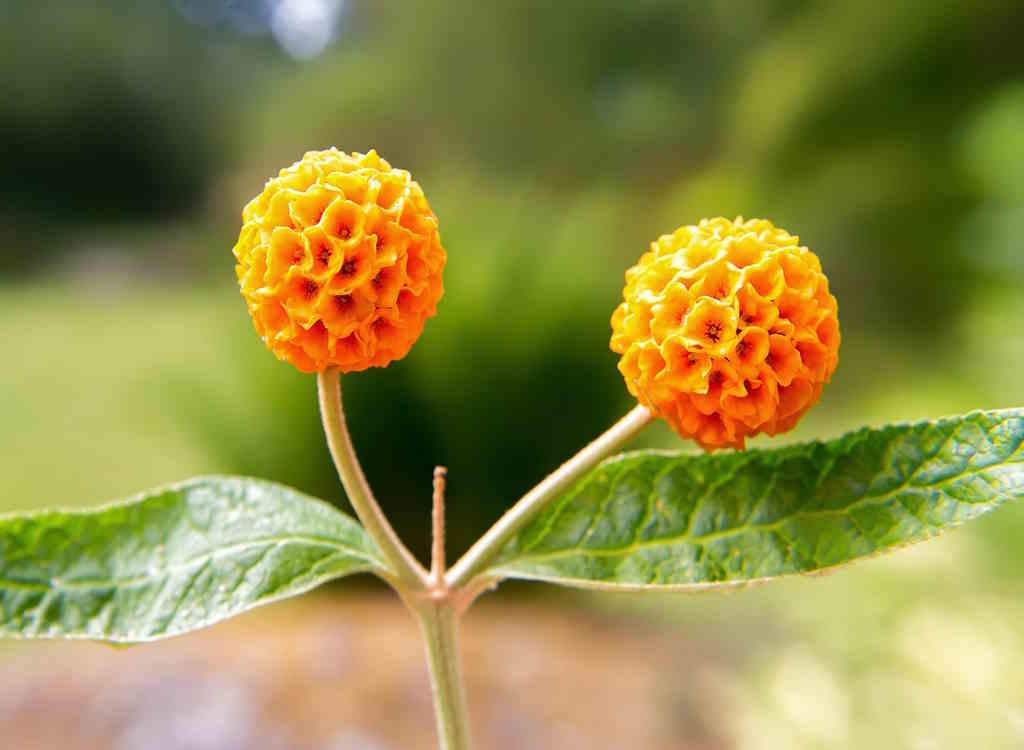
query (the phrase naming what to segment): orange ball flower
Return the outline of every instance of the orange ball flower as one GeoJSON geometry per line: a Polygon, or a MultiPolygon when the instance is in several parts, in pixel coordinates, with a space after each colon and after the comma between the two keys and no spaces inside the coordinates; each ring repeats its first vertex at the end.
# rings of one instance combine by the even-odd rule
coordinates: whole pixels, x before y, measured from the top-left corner
{"type": "Polygon", "coordinates": [[[239,285],[257,331],[270,350],[305,373],[337,367],[346,372],[384,366],[407,355],[443,293],[442,271],[447,259],[438,234],[438,222],[417,182],[406,171],[394,169],[375,152],[346,154],[334,149],[308,152],[300,161],[281,171],[243,210],[243,223],[234,252],[239,285]]]}
{"type": "Polygon", "coordinates": [[[743,449],[746,438],[762,432],[773,435],[791,429],[818,398],[837,366],[840,340],[836,301],[816,255],[798,244],[800,239],[762,219],[704,219],[696,226],[686,226],[659,238],[627,273],[623,300],[612,316],[611,350],[622,355],[618,365],[630,392],[655,413],[665,418],[676,432],[697,441],[706,451],[728,446],[743,449]]]}

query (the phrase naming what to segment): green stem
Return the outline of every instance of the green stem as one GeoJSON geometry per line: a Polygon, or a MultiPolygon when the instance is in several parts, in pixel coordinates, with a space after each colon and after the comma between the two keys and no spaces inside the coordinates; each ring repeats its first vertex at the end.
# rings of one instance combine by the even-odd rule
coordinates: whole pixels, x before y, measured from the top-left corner
{"type": "Polygon", "coordinates": [[[474,578],[493,558],[507,541],[547,504],[561,494],[584,473],[622,444],[633,437],[652,420],[652,415],[645,407],[637,407],[530,491],[491,528],[446,575],[444,569],[443,507],[444,497],[444,470],[440,466],[435,472],[434,497],[434,537],[432,569],[430,574],[415,560],[397,536],[375,500],[356,456],[347,428],[342,407],[339,371],[332,369],[318,374],[318,393],[323,425],[331,455],[350,501],[368,534],[381,550],[395,577],[392,583],[418,619],[426,646],[441,750],[470,750],[457,640],[458,618],[478,588],[472,585],[474,578]]]}
{"type": "Polygon", "coordinates": [[[451,599],[444,598],[434,601],[425,601],[415,608],[425,642],[432,686],[440,750],[469,750],[470,744],[458,649],[458,616],[451,599]]]}
{"type": "Polygon", "coordinates": [[[430,586],[426,571],[414,558],[395,533],[375,499],[356,456],[347,428],[341,401],[340,374],[335,368],[318,373],[318,394],[323,426],[330,452],[349,500],[369,536],[377,545],[400,582],[407,585],[411,591],[422,591],[430,586]]]}
{"type": "Polygon", "coordinates": [[[653,420],[651,412],[643,406],[637,406],[608,430],[578,453],[525,495],[482,537],[471,548],[450,570],[447,577],[447,587],[457,590],[464,586],[496,556],[506,542],[551,501],[558,497],[581,476],[622,444],[632,438],[653,420]]]}

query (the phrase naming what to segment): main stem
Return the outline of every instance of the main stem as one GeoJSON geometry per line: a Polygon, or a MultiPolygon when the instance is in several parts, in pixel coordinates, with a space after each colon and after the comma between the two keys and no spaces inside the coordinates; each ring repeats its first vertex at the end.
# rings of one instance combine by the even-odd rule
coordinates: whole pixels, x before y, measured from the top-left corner
{"type": "Polygon", "coordinates": [[[430,673],[440,750],[469,750],[470,742],[458,647],[458,614],[450,597],[439,597],[433,601],[424,601],[414,608],[419,620],[425,642],[430,673]]]}
{"type": "Polygon", "coordinates": [[[342,407],[339,370],[330,369],[318,374],[318,394],[322,420],[328,446],[344,488],[355,511],[368,534],[378,547],[398,579],[413,591],[422,591],[430,586],[427,573],[399,539],[375,499],[356,456],[346,424],[342,407]]]}

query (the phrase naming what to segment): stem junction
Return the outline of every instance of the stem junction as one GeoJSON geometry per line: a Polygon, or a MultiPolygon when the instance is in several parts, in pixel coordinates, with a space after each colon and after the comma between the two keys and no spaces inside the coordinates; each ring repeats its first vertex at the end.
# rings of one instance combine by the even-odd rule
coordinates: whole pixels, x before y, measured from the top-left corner
{"type": "Polygon", "coordinates": [[[339,370],[331,369],[318,374],[319,405],[329,450],[350,501],[365,530],[381,552],[391,571],[387,579],[417,619],[425,642],[441,750],[469,750],[470,742],[457,640],[459,619],[479,594],[497,584],[498,580],[481,574],[515,533],[592,467],[650,423],[653,415],[640,405],[522,497],[450,570],[446,570],[445,549],[445,500],[446,468],[437,466],[433,475],[432,551],[430,572],[424,569],[397,536],[374,497],[355,454],[342,407],[339,370]]]}

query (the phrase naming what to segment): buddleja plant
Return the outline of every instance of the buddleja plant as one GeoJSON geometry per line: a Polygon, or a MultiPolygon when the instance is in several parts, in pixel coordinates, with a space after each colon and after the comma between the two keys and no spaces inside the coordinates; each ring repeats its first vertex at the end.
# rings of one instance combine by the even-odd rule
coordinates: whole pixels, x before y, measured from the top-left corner
{"type": "Polygon", "coordinates": [[[836,304],[817,258],[793,236],[763,220],[706,220],[659,238],[627,273],[623,301],[613,314],[611,346],[637,407],[524,496],[450,569],[444,564],[444,469],[434,472],[433,561],[428,571],[402,545],[376,502],[355,455],[342,410],[339,374],[384,366],[408,353],[440,299],[445,261],[437,221],[418,184],[374,153],[349,155],[333,150],[312,152],[274,178],[246,207],[235,252],[239,284],[258,334],[275,355],[317,378],[324,430],[338,473],[360,523],[319,500],[266,480],[218,476],[196,478],[96,509],[11,515],[0,519],[0,633],[17,637],[77,638],[132,644],[178,635],[349,574],[369,572],[388,582],[420,622],[431,674],[441,748],[460,750],[470,746],[458,659],[457,622],[477,596],[507,578],[521,578],[603,590],[683,591],[730,587],[790,574],[816,572],[930,537],[1024,494],[1024,409],[978,412],[931,422],[864,429],[836,440],[768,450],[743,450],[746,437],[788,431],[817,400],[837,365],[840,339],[836,304]],[[708,451],[708,455],[640,451],[607,458],[658,416],[708,451]]]}

